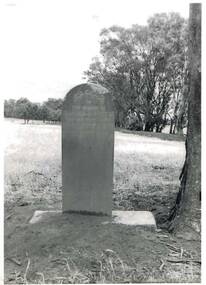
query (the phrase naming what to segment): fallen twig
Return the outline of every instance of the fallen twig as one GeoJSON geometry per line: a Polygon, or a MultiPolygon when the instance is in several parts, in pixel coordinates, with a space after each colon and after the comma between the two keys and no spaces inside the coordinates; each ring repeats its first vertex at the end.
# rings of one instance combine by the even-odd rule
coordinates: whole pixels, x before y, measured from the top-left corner
{"type": "Polygon", "coordinates": [[[176,253],[180,256],[180,258],[186,257],[187,259],[187,257],[192,258],[192,257],[191,253],[188,252],[181,247],[182,248],[178,248],[170,244],[166,244],[166,245],[169,249],[170,250],[176,253]]]}
{"type": "Polygon", "coordinates": [[[182,247],[181,246],[180,258],[184,257],[183,256],[184,251],[182,247]]]}
{"type": "Polygon", "coordinates": [[[19,266],[21,266],[22,265],[20,261],[15,258],[9,257],[11,258],[6,258],[19,266]]]}
{"type": "Polygon", "coordinates": [[[191,259],[187,260],[189,259],[185,260],[185,259],[178,260],[167,259],[165,260],[171,263],[190,263],[191,262],[201,264],[201,261],[197,260],[189,260],[191,259]]]}
{"type": "Polygon", "coordinates": [[[165,265],[164,261],[162,260],[164,259],[160,259],[161,263],[159,270],[162,271],[165,265]]]}
{"type": "Polygon", "coordinates": [[[53,262],[60,264],[65,265],[66,263],[65,259],[57,258],[53,259],[50,261],[53,262]]]}
{"type": "Polygon", "coordinates": [[[171,252],[173,253],[169,253],[168,255],[174,257],[179,257],[179,254],[175,252],[171,252]]]}
{"type": "Polygon", "coordinates": [[[25,283],[27,283],[27,275],[30,265],[30,258],[28,258],[27,266],[25,271],[24,276],[25,283]]]}
{"type": "Polygon", "coordinates": [[[53,277],[53,279],[57,279],[58,281],[58,279],[63,280],[67,280],[69,278],[65,277],[53,277]]]}
{"type": "Polygon", "coordinates": [[[6,217],[6,220],[10,219],[13,215],[13,213],[9,215],[6,217]]]}
{"type": "Polygon", "coordinates": [[[170,248],[170,249],[179,253],[180,251],[181,250],[173,245],[167,243],[166,246],[170,248]]]}

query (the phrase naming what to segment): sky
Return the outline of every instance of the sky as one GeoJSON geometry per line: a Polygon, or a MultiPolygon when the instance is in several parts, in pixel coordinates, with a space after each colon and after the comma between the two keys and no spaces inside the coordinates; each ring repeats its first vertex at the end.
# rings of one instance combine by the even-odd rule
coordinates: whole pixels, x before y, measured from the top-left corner
{"type": "Polygon", "coordinates": [[[155,13],[168,12],[179,12],[184,18],[188,18],[189,14],[189,1],[183,0],[176,1],[118,0],[26,0],[5,0],[3,4],[3,37],[2,44],[3,42],[3,77],[4,91],[2,95],[4,99],[26,97],[33,102],[42,102],[50,98],[63,98],[68,91],[73,87],[84,82],[83,77],[83,72],[88,69],[93,57],[98,56],[99,52],[99,43],[100,39],[99,34],[102,28],[108,27],[115,24],[125,27],[129,27],[133,24],[146,24],[148,18],[155,13]]]}

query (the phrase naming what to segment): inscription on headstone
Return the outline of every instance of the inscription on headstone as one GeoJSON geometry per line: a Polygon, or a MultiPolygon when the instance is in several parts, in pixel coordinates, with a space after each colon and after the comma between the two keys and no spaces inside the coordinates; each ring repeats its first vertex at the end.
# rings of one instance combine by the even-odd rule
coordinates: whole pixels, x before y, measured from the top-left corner
{"type": "Polygon", "coordinates": [[[82,84],[72,89],[66,96],[63,106],[62,119],[62,172],[63,194],[63,212],[80,212],[112,215],[112,209],[113,168],[114,138],[114,116],[111,96],[107,89],[95,84],[82,84]]]}

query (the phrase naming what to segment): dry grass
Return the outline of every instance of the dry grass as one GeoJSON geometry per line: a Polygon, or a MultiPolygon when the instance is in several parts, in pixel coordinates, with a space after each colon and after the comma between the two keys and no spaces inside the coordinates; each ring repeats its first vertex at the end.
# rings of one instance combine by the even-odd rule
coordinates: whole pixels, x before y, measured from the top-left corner
{"type": "MultiPolygon", "coordinates": [[[[184,142],[180,141],[164,140],[154,137],[116,131],[115,136],[114,173],[113,208],[127,210],[150,210],[154,213],[159,224],[163,223],[167,217],[169,209],[174,201],[179,185],[179,176],[184,159],[184,142]]],[[[5,202],[10,204],[15,202],[34,204],[44,202],[45,208],[53,208],[55,203],[57,208],[61,208],[61,135],[61,127],[58,125],[44,125],[36,124],[26,125],[18,121],[5,120],[5,202]]]]}
{"type": "Polygon", "coordinates": [[[184,160],[184,142],[169,141],[165,141],[155,138],[139,136],[140,135],[127,134],[119,132],[116,132],[115,143],[114,175],[116,187],[123,185],[128,188],[132,189],[137,183],[141,185],[149,184],[153,185],[157,184],[160,185],[177,183],[179,174],[184,160]]]}
{"type": "Polygon", "coordinates": [[[47,199],[49,203],[60,196],[61,186],[61,131],[60,126],[51,125],[31,125],[17,124],[6,122],[5,125],[5,165],[5,202],[10,201],[15,201],[14,202],[22,197],[27,201],[32,203],[38,199],[47,199]]]}
{"type": "MultiPolygon", "coordinates": [[[[54,200],[61,200],[61,127],[54,125],[28,125],[11,123],[8,119],[5,123],[5,185],[5,201],[15,200],[22,196],[32,203],[34,198],[42,199],[46,199],[50,205],[54,200]]],[[[173,189],[179,184],[178,178],[184,159],[184,142],[168,141],[164,141],[157,138],[147,137],[131,134],[116,132],[115,137],[114,177],[114,192],[127,193],[134,190],[141,193],[152,192],[157,186],[163,189],[166,187],[173,189]]]]}
{"type": "MultiPolygon", "coordinates": [[[[80,268],[74,263],[70,257],[64,258],[58,258],[51,260],[57,266],[62,265],[62,275],[50,277],[46,272],[35,272],[32,283],[39,284],[88,284],[95,283],[99,284],[110,283],[145,283],[143,282],[152,283],[161,282],[164,280],[169,283],[186,282],[189,280],[194,282],[198,280],[199,276],[196,266],[191,262],[187,264],[181,264],[178,267],[175,263],[173,267],[164,259],[157,260],[157,264],[160,264],[159,268],[155,267],[141,267],[141,264],[136,263],[133,266],[129,265],[120,258],[117,253],[110,249],[106,249],[96,258],[91,261],[89,270],[80,268]]],[[[15,272],[14,280],[15,284],[31,284],[28,279],[27,276],[29,272],[32,260],[28,256],[25,272],[15,272]]]]}

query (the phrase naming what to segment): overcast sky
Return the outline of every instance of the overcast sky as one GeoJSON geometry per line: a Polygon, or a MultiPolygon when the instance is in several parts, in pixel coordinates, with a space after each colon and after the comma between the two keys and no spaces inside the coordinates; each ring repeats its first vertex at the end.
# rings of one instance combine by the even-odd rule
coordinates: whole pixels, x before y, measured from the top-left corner
{"type": "Polygon", "coordinates": [[[26,97],[35,102],[41,102],[50,97],[63,98],[70,88],[76,85],[84,82],[83,78],[83,71],[87,70],[92,58],[98,55],[99,51],[99,34],[102,28],[116,24],[121,26],[128,27],[134,24],[146,24],[148,18],[155,13],[168,12],[179,12],[181,16],[188,18],[189,14],[189,1],[183,0],[176,1],[118,0],[24,0],[4,0],[3,15],[4,32],[2,41],[3,47],[4,86],[4,99],[26,97]]]}

